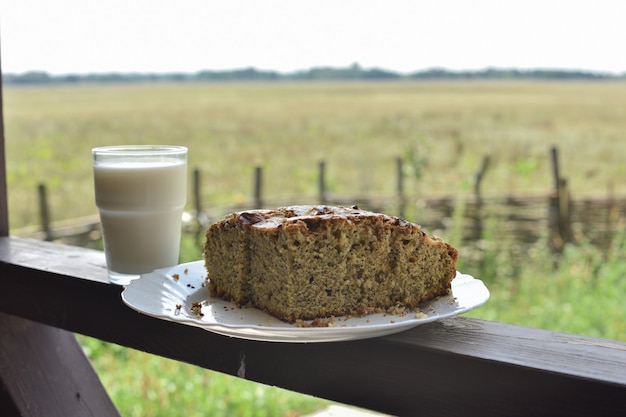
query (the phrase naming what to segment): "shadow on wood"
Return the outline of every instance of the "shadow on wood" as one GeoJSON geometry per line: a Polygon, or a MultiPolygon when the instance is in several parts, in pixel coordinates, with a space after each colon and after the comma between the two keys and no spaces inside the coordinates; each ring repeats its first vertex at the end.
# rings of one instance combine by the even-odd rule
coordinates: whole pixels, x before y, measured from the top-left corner
{"type": "Polygon", "coordinates": [[[6,314],[0,312],[0,401],[0,415],[77,417],[100,416],[120,416],[117,411],[74,335],[70,332],[6,314]]]}

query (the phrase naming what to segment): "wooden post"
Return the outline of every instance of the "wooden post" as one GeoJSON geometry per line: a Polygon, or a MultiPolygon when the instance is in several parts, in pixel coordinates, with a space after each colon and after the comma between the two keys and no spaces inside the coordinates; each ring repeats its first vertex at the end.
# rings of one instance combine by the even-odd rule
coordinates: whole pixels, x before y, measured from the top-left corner
{"type": "Polygon", "coordinates": [[[563,250],[564,242],[560,232],[560,226],[561,222],[560,217],[560,195],[559,188],[560,184],[559,177],[558,152],[557,148],[553,147],[550,149],[552,167],[554,190],[550,197],[548,218],[550,242],[552,247],[552,251],[558,254],[563,250]]]}
{"type": "Polygon", "coordinates": [[[397,185],[396,188],[398,197],[403,197],[404,195],[404,175],[403,158],[401,157],[397,157],[396,160],[397,185]]]}
{"type": "Polygon", "coordinates": [[[570,193],[568,187],[567,180],[562,178],[559,182],[558,198],[559,202],[559,233],[564,243],[572,242],[572,233],[571,228],[570,193]]]}
{"type": "Polygon", "coordinates": [[[199,168],[195,167],[193,171],[193,201],[195,213],[195,233],[194,233],[196,241],[200,241],[204,236],[205,229],[208,223],[208,219],[205,215],[202,210],[201,195],[201,172],[199,168]]]}
{"type": "MultiPolygon", "coordinates": [[[[8,196],[6,176],[6,164],[5,145],[4,126],[3,111],[2,84],[0,81],[0,237],[9,236],[8,196]]],[[[0,80],[2,75],[1,66],[1,59],[0,62],[0,80]]]]}
{"type": "Polygon", "coordinates": [[[104,416],[119,417],[120,415],[73,333],[8,314],[0,313],[0,330],[2,335],[0,341],[0,413],[4,416],[12,415],[27,416],[104,416]]]}
{"type": "Polygon", "coordinates": [[[482,198],[480,190],[480,187],[485,174],[490,162],[490,158],[487,154],[486,156],[484,156],[480,167],[478,171],[475,176],[474,190],[474,194],[477,202],[482,203],[482,198]]]}
{"type": "Polygon", "coordinates": [[[604,227],[606,231],[606,244],[604,252],[606,256],[608,250],[613,243],[614,238],[616,234],[617,230],[614,226],[618,224],[619,216],[619,207],[615,200],[615,192],[614,181],[610,180],[608,184],[607,196],[608,204],[607,210],[605,218],[605,223],[604,227]]]}
{"type": "Polygon", "coordinates": [[[551,159],[553,171],[553,175],[554,187],[555,191],[558,191],[560,178],[559,167],[558,150],[556,147],[552,147],[551,150],[551,159]]]}
{"type": "Polygon", "coordinates": [[[262,197],[262,168],[260,165],[256,165],[254,173],[254,202],[256,208],[262,208],[263,204],[262,197]]]}
{"type": "Polygon", "coordinates": [[[481,184],[489,165],[490,161],[490,156],[485,155],[482,160],[481,165],[475,176],[474,188],[475,204],[475,210],[473,220],[474,224],[473,239],[478,240],[482,238],[483,227],[482,216],[482,211],[483,201],[481,193],[481,184]]]}
{"type": "Polygon", "coordinates": [[[46,241],[50,241],[53,240],[52,231],[50,227],[50,217],[48,204],[47,199],[47,192],[45,184],[41,183],[38,186],[38,194],[40,214],[40,220],[43,233],[44,232],[46,241]]]}
{"type": "Polygon", "coordinates": [[[326,175],[326,164],[324,160],[321,160],[318,165],[319,169],[318,185],[319,193],[319,198],[320,204],[324,205],[327,204],[327,198],[326,175]]]}
{"type": "Polygon", "coordinates": [[[396,186],[397,196],[399,200],[399,206],[398,215],[402,218],[406,216],[406,198],[404,188],[404,172],[403,157],[396,157],[396,178],[397,182],[396,186]]]}
{"type": "Polygon", "coordinates": [[[195,216],[198,221],[202,213],[201,200],[201,173],[199,168],[195,167],[193,171],[193,201],[195,212],[195,216]]]}
{"type": "Polygon", "coordinates": [[[550,200],[548,218],[549,216],[549,231],[550,239],[553,251],[558,254],[562,252],[564,245],[572,240],[571,226],[570,221],[570,198],[566,180],[560,177],[559,162],[558,151],[556,147],[551,147],[551,156],[553,175],[553,179],[555,188],[550,200]]]}

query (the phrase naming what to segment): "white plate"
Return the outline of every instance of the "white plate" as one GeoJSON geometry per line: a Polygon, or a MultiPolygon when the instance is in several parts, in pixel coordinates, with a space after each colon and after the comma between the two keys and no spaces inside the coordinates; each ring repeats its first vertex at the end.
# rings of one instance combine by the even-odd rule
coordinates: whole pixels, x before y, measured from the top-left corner
{"type": "Polygon", "coordinates": [[[282,321],[254,308],[239,308],[232,303],[218,298],[211,298],[206,283],[206,272],[202,261],[196,261],[171,268],[161,269],[143,275],[140,279],[133,281],[123,290],[122,299],[127,305],[143,314],[187,325],[195,326],[223,335],[254,340],[280,342],[329,342],[371,338],[400,332],[418,325],[450,317],[467,312],[485,303],[489,297],[489,292],[483,282],[469,275],[458,273],[452,283],[452,294],[420,305],[421,315],[413,312],[403,316],[384,314],[372,314],[364,317],[354,318],[338,317],[331,327],[300,327],[282,321]],[[195,315],[192,309],[193,303],[202,303],[202,316],[195,315]]]}

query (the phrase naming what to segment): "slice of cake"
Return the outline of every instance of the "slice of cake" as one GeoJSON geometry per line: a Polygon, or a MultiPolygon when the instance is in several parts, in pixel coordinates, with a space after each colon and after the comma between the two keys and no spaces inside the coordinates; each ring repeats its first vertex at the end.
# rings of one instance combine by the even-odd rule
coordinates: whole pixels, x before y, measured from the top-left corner
{"type": "Polygon", "coordinates": [[[332,316],[363,315],[375,312],[392,311],[401,307],[416,307],[419,303],[448,293],[456,272],[457,250],[439,238],[427,235],[419,226],[397,217],[351,208],[324,206],[292,206],[269,210],[253,210],[230,214],[207,229],[204,250],[205,264],[210,277],[209,287],[213,295],[244,305],[257,307],[287,322],[327,318],[332,316]]]}

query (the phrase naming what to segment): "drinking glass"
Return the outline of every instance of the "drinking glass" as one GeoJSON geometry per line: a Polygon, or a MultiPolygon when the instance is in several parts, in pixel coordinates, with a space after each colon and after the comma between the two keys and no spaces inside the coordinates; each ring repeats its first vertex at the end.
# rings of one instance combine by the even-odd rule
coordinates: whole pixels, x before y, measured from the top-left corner
{"type": "Polygon", "coordinates": [[[182,212],[186,202],[187,180],[187,148],[180,146],[158,145],[101,146],[92,150],[94,174],[95,198],[100,216],[109,281],[121,285],[127,285],[142,274],[161,268],[177,265],[180,246],[182,212]]]}

